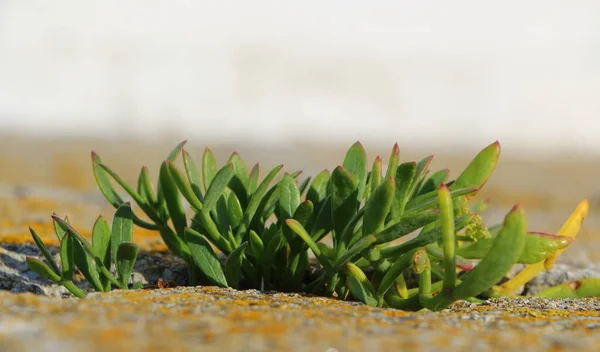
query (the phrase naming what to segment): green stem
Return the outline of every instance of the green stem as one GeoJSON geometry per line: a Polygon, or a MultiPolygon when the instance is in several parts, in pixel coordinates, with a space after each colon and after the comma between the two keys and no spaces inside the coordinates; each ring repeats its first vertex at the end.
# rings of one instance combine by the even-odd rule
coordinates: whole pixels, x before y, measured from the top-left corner
{"type": "Polygon", "coordinates": [[[445,185],[441,185],[439,191],[440,212],[442,235],[444,258],[444,266],[445,270],[444,274],[443,287],[446,290],[452,290],[456,284],[456,244],[454,222],[453,208],[452,201],[449,190],[445,185]]]}

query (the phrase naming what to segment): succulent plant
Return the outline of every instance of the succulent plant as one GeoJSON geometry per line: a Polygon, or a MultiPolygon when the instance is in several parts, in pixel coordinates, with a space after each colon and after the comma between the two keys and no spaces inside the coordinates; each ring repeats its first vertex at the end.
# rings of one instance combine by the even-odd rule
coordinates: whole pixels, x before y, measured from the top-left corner
{"type": "MultiPolygon", "coordinates": [[[[107,292],[114,286],[121,289],[128,289],[138,251],[138,246],[132,242],[133,225],[131,208],[128,203],[123,203],[116,211],[111,229],[107,221],[100,216],[95,222],[92,232],[92,243],[88,242],[81,234],[70,225],[68,218],[62,219],[56,215],[52,215],[55,232],[60,244],[60,257],[61,267],[56,263],[49,250],[35,231],[30,227],[30,231],[34,241],[40,250],[47,263],[32,257],[27,257],[26,262],[31,269],[40,276],[53,281],[62,285],[77,297],[85,297],[86,293],[76,286],[73,282],[73,275],[76,267],[96,291],[107,292]],[[114,265],[117,273],[117,279],[112,275],[111,269],[114,265]]],[[[136,288],[141,287],[141,283],[137,283],[132,286],[136,288]]]]}
{"type": "MultiPolygon", "coordinates": [[[[136,188],[130,186],[117,174],[103,163],[97,154],[92,153],[93,170],[100,190],[113,206],[120,207],[125,201],[112,186],[111,179],[121,186],[145,214],[149,221],[132,214],[132,221],[139,226],[159,231],[169,250],[187,262],[190,285],[203,281],[222,287],[244,287],[313,293],[344,298],[351,297],[374,306],[388,306],[403,309],[443,309],[456,300],[509,294],[513,284],[521,284],[552,263],[569,244],[579,228],[570,220],[557,236],[527,231],[526,217],[522,208],[515,205],[502,224],[488,228],[476,211],[481,205],[469,209],[469,201],[489,179],[499,159],[500,145],[496,142],[484,148],[455,180],[447,182],[448,170],[441,170],[428,175],[432,155],[417,162],[400,163],[398,146],[394,144],[385,174],[380,156],[369,166],[364,148],[357,142],[347,152],[342,165],[297,182],[300,172],[286,173],[275,181],[283,165],[273,168],[260,180],[258,163],[249,172],[238,153],[232,153],[224,167],[219,167],[211,150],[205,149],[199,170],[182,142],[175,148],[161,166],[157,186],[153,190],[146,166],[141,169],[136,188]],[[531,268],[501,286],[496,286],[515,263],[528,264],[531,268]],[[306,275],[310,264],[309,249],[320,265],[311,275],[306,275]],[[404,277],[412,271],[419,275],[418,284],[413,288],[404,277]],[[195,214],[188,222],[182,199],[187,201],[195,214]],[[397,240],[420,229],[417,236],[401,244],[397,240]],[[175,164],[178,153],[182,154],[183,172],[175,164]],[[214,249],[227,257],[223,266],[214,249]],[[481,260],[475,266],[471,259],[481,260]]],[[[574,216],[580,223],[588,209],[581,208],[574,216]]]]}

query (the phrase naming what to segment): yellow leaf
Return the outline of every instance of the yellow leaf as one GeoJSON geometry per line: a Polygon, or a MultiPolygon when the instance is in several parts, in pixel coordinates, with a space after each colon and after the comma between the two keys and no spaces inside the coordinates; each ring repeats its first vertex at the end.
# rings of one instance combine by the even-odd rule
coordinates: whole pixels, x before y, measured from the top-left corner
{"type": "MultiPolygon", "coordinates": [[[[531,280],[544,270],[552,268],[558,257],[565,249],[556,252],[552,257],[534,264],[527,265],[522,271],[511,279],[501,285],[492,287],[493,295],[513,295],[518,288],[531,280]]],[[[580,230],[583,221],[587,215],[589,210],[589,201],[586,199],[579,204],[575,210],[563,225],[558,234],[559,235],[574,238],[580,230]]]]}

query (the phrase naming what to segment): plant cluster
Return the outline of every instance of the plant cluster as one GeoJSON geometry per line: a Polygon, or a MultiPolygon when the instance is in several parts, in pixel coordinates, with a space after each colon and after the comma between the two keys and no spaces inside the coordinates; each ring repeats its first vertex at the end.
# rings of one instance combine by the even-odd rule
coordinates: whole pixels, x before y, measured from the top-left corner
{"type": "MultiPolygon", "coordinates": [[[[40,276],[51,280],[62,285],[77,297],[85,297],[86,293],[76,286],[73,281],[74,271],[76,267],[96,291],[103,292],[109,292],[113,285],[120,289],[128,289],[138,252],[138,246],[132,242],[133,226],[131,206],[127,203],[123,203],[118,208],[114,216],[112,227],[101,216],[96,220],[92,232],[92,243],[88,242],[78,231],[71,226],[67,217],[63,220],[56,215],[52,216],[56,235],[60,244],[60,253],[61,269],[57,264],[49,250],[35,231],[30,227],[32,237],[48,264],[32,257],[27,257],[26,261],[29,267],[40,276]],[[114,266],[118,277],[113,277],[111,270],[114,266]]],[[[141,283],[134,283],[132,288],[141,288],[141,283]]]]}
{"type": "MultiPolygon", "coordinates": [[[[159,232],[169,250],[187,263],[189,284],[207,283],[223,287],[304,292],[347,299],[351,297],[373,306],[415,310],[421,309],[440,310],[457,300],[513,294],[518,287],[553,265],[558,255],[571,243],[588,211],[587,201],[582,202],[557,236],[528,231],[526,217],[522,208],[516,205],[501,224],[487,228],[478,213],[480,206],[470,206],[469,201],[484,185],[494,171],[500,155],[500,145],[496,142],[484,148],[455,180],[447,181],[449,170],[442,170],[430,173],[428,169],[433,156],[414,162],[400,162],[398,145],[394,145],[385,170],[379,155],[370,165],[363,146],[357,142],[348,150],[341,166],[298,181],[301,171],[280,175],[283,165],[273,168],[261,179],[258,163],[249,171],[239,155],[234,152],[221,168],[209,148],[205,149],[199,169],[182,142],[178,145],[161,165],[156,186],[151,183],[147,167],[142,167],[135,187],[128,184],[92,151],[93,172],[100,191],[128,223],[159,232]],[[529,265],[518,276],[500,285],[496,285],[516,263],[529,265]],[[139,216],[134,213],[112,183],[120,185],[145,215],[139,216]],[[318,263],[312,275],[306,275],[311,264],[310,250],[318,263]],[[417,231],[417,236],[400,244],[397,240],[417,231]],[[408,278],[412,272],[419,275],[418,283],[412,284],[408,278]],[[191,208],[193,215],[188,220],[184,200],[191,208]],[[227,258],[223,265],[215,249],[227,258]],[[183,167],[174,164],[180,153],[183,167]],[[470,260],[480,260],[476,266],[470,260]]],[[[98,292],[109,290],[111,283],[120,288],[126,288],[131,272],[124,269],[135,261],[130,227],[120,225],[116,215],[111,235],[94,227],[91,245],[65,221],[54,217],[61,231],[72,236],[61,236],[62,273],[55,264],[43,267],[41,261],[27,260],[41,275],[62,283],[73,292],[69,271],[75,264],[98,292]],[[66,254],[62,257],[64,241],[67,254],[70,243],[74,243],[71,258],[66,254]],[[114,263],[119,274],[117,280],[109,274],[114,263]]],[[[579,290],[577,294],[597,292],[599,287],[595,281],[585,281],[585,290],[579,290]]],[[[565,295],[568,287],[543,293],[556,296],[565,295]]]]}

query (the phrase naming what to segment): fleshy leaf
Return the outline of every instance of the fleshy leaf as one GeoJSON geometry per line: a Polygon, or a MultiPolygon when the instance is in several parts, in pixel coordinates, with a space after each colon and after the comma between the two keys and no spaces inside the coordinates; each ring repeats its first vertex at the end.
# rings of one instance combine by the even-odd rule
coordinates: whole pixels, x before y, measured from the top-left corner
{"type": "MultiPolygon", "coordinates": [[[[131,208],[128,203],[123,203],[117,210],[114,216],[112,227],[110,243],[111,243],[111,250],[113,263],[117,263],[117,252],[121,243],[126,242],[131,242],[133,235],[132,213],[131,208]]],[[[97,255],[100,253],[94,253],[97,255]]],[[[100,258],[104,258],[102,255],[100,258]]]]}
{"type": "Polygon", "coordinates": [[[100,280],[99,270],[96,267],[94,263],[83,247],[79,241],[73,240],[74,263],[84,276],[96,291],[104,292],[105,287],[100,280]]]}
{"type": "Polygon", "coordinates": [[[397,278],[401,276],[404,271],[409,268],[413,260],[414,254],[418,251],[424,251],[426,250],[417,248],[399,257],[386,272],[380,283],[377,291],[378,295],[382,296],[386,294],[387,292],[392,286],[397,279],[397,278]]]}
{"type": "Polygon", "coordinates": [[[395,188],[395,194],[390,213],[389,221],[394,221],[398,219],[403,215],[406,204],[408,200],[410,190],[416,171],[417,164],[414,162],[401,163],[396,169],[395,178],[396,187],[395,188]]]}
{"type": "MultiPolygon", "coordinates": [[[[168,165],[168,161],[164,161],[160,168],[159,181],[166,205],[167,208],[174,227],[177,234],[181,236],[187,224],[186,216],[177,187],[170,173],[168,165]]],[[[116,249],[113,244],[113,249],[116,249]]]]}
{"type": "Polygon", "coordinates": [[[204,206],[204,210],[208,212],[213,210],[216,205],[218,199],[222,196],[226,189],[228,184],[230,183],[234,175],[234,169],[233,164],[229,163],[218,171],[213,178],[209,187],[205,195],[203,206],[204,206]]]}
{"type": "Polygon", "coordinates": [[[347,275],[349,288],[351,293],[354,298],[370,306],[378,306],[379,301],[376,297],[376,294],[374,289],[364,273],[360,268],[352,263],[346,263],[346,273],[347,275]]]}
{"type": "Polygon", "coordinates": [[[241,276],[241,270],[242,256],[243,256],[249,242],[244,242],[234,250],[228,257],[225,264],[225,270],[224,272],[228,286],[234,289],[238,289],[239,285],[239,281],[241,276]]]}
{"type": "Polygon", "coordinates": [[[185,239],[190,249],[191,254],[195,262],[206,277],[211,283],[220,287],[227,287],[227,281],[218,259],[207,240],[199,233],[187,227],[184,232],[185,239]]]}
{"type": "Polygon", "coordinates": [[[359,204],[358,199],[359,180],[349,172],[342,167],[337,167],[332,174],[331,181],[332,186],[331,197],[332,211],[333,227],[335,234],[334,239],[334,243],[337,243],[340,239],[347,224],[357,212],[359,204]]]}
{"type": "Polygon", "coordinates": [[[364,208],[363,223],[363,235],[373,234],[382,229],[386,218],[390,210],[395,192],[395,183],[392,177],[388,178],[376,188],[369,199],[368,199],[364,208]]]}
{"type": "Polygon", "coordinates": [[[249,228],[250,224],[254,217],[258,209],[270,183],[281,169],[283,168],[283,165],[278,165],[272,169],[269,173],[263,180],[257,188],[256,192],[252,196],[244,213],[242,222],[238,228],[235,238],[239,241],[249,228]]]}
{"type": "Polygon", "coordinates": [[[387,169],[386,173],[385,178],[391,177],[395,177],[397,168],[399,163],[399,148],[397,143],[395,143],[392,149],[388,163],[387,169]]]}
{"type": "Polygon", "coordinates": [[[496,141],[479,152],[471,162],[449,188],[453,190],[464,188],[481,188],[488,180],[495,169],[500,156],[500,152],[501,150],[499,142],[496,141]]]}
{"type": "Polygon", "coordinates": [[[208,190],[211,183],[218,170],[216,159],[214,155],[211,150],[207,147],[204,151],[202,159],[202,172],[203,184],[205,192],[208,190]]]}
{"type": "Polygon", "coordinates": [[[327,192],[329,183],[330,175],[328,170],[323,170],[315,176],[313,180],[307,193],[306,199],[311,201],[315,207],[316,212],[320,211],[323,203],[328,196],[327,192]]]}
{"type": "Polygon", "coordinates": [[[123,287],[127,287],[129,281],[134,268],[138,252],[138,247],[135,243],[129,242],[121,242],[117,250],[116,262],[116,266],[118,275],[118,279],[123,287]]]}
{"type": "MultiPolygon", "coordinates": [[[[562,250],[559,250],[550,259],[533,264],[528,265],[520,272],[515,276],[501,285],[493,287],[492,295],[512,295],[521,286],[527,283],[545,269],[551,268],[554,261],[561,252],[562,254],[562,250]]],[[[589,208],[589,204],[586,198],[585,200],[580,203],[575,210],[563,225],[558,235],[573,238],[576,236],[580,229],[583,221],[587,215],[589,208]]]]}
{"type": "Polygon", "coordinates": [[[248,179],[248,193],[250,196],[255,192],[258,185],[259,173],[259,165],[257,162],[251,170],[248,179]]]}
{"type": "Polygon", "coordinates": [[[33,239],[37,246],[40,250],[42,254],[50,266],[52,270],[56,275],[60,275],[61,271],[58,266],[53,257],[50,253],[48,249],[36,232],[30,227],[29,229],[33,239]]]}
{"type": "Polygon", "coordinates": [[[61,282],[61,277],[55,273],[52,269],[43,262],[35,258],[31,257],[26,257],[26,262],[31,270],[41,277],[51,280],[57,283],[61,282]]]}
{"type": "Polygon", "coordinates": [[[193,190],[192,187],[172,162],[166,162],[166,166],[167,166],[170,177],[183,196],[188,202],[196,212],[203,211],[204,207],[201,201],[193,190]]]}
{"type": "Polygon", "coordinates": [[[152,188],[148,173],[148,168],[145,166],[141,168],[140,173],[138,178],[137,191],[140,195],[140,196],[144,198],[146,202],[151,205],[157,203],[156,197],[152,188]]]}
{"type": "Polygon", "coordinates": [[[72,235],[68,232],[66,232],[60,243],[60,254],[62,270],[61,271],[61,275],[62,279],[68,281],[72,281],[73,272],[74,268],[74,248],[72,235]]]}
{"type": "Polygon", "coordinates": [[[442,170],[438,171],[433,174],[425,181],[423,185],[419,191],[419,195],[424,194],[431,192],[437,192],[438,187],[447,179],[449,172],[447,168],[442,170]]]}
{"type": "Polygon", "coordinates": [[[234,175],[231,179],[228,185],[231,190],[235,193],[243,207],[247,206],[248,202],[248,187],[249,178],[247,169],[240,156],[235,151],[230,157],[228,162],[233,165],[234,175]]]}
{"type": "Polygon", "coordinates": [[[404,218],[400,221],[394,224],[388,226],[376,234],[378,244],[385,243],[395,240],[439,219],[439,212],[431,210],[422,212],[408,218],[404,218]]]}
{"type": "Polygon", "coordinates": [[[567,298],[576,299],[588,297],[600,297],[600,278],[584,278],[586,279],[576,280],[546,289],[536,295],[536,297],[547,298],[567,298]]]}
{"type": "Polygon", "coordinates": [[[230,225],[233,229],[237,229],[241,223],[243,219],[243,211],[240,203],[235,193],[231,192],[228,198],[227,205],[228,214],[229,218],[230,225]]]}
{"type": "Polygon", "coordinates": [[[194,193],[198,199],[202,202],[203,198],[203,194],[201,188],[201,179],[200,174],[195,163],[192,158],[186,150],[182,150],[182,154],[183,162],[187,177],[191,188],[194,193]]]}
{"type": "Polygon", "coordinates": [[[114,188],[111,183],[107,173],[100,165],[103,163],[99,155],[92,151],[91,156],[93,171],[96,182],[101,192],[110,204],[116,208],[124,202],[122,198],[114,188]]]}
{"type": "Polygon", "coordinates": [[[293,219],[289,219],[284,222],[296,233],[296,234],[302,238],[317,258],[322,266],[326,269],[328,269],[331,267],[331,263],[327,257],[322,254],[319,247],[304,228],[299,222],[293,219]]]}
{"type": "Polygon", "coordinates": [[[521,207],[515,206],[506,217],[502,228],[496,237],[492,247],[482,261],[464,276],[461,283],[455,287],[452,294],[454,298],[461,299],[477,295],[486,290],[499,281],[517,261],[524,247],[527,228],[527,219],[521,207]]]}

